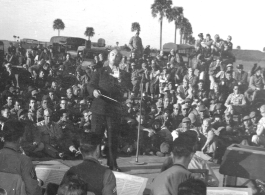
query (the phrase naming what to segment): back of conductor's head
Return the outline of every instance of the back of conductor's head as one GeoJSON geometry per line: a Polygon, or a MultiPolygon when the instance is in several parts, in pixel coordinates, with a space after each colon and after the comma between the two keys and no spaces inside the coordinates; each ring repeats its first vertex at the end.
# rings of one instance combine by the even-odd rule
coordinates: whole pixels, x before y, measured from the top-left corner
{"type": "Polygon", "coordinates": [[[92,132],[88,133],[84,133],[80,141],[80,150],[83,156],[83,158],[90,156],[91,157],[98,158],[100,154],[100,146],[101,140],[99,135],[92,132]]]}
{"type": "Polygon", "coordinates": [[[2,134],[5,142],[10,142],[15,143],[19,142],[20,138],[23,136],[24,132],[24,124],[21,122],[17,120],[9,120],[5,122],[3,126],[2,134]]]}

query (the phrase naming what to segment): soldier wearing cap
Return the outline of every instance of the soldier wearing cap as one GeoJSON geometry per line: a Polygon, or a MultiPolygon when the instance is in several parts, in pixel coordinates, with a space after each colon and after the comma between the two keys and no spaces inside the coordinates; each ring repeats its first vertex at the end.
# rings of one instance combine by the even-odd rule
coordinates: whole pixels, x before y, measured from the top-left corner
{"type": "Polygon", "coordinates": [[[264,91],[265,80],[264,79],[263,74],[261,70],[261,68],[259,65],[258,67],[254,66],[251,72],[253,73],[250,78],[249,83],[249,88],[245,93],[246,98],[251,102],[255,100],[256,96],[264,91]]]}
{"type": "Polygon", "coordinates": [[[70,137],[72,137],[67,133],[69,132],[63,132],[59,125],[51,120],[52,115],[52,111],[48,108],[44,110],[44,120],[37,123],[37,128],[41,135],[41,140],[44,144],[44,152],[50,156],[54,158],[58,158],[59,157],[63,158],[65,153],[69,151],[72,144],[70,137]]]}
{"type": "Polygon", "coordinates": [[[259,146],[261,145],[265,146],[265,105],[263,105],[260,107],[260,111],[262,118],[259,120],[256,132],[256,135],[253,135],[252,140],[253,143],[259,146]]]}
{"type": "Polygon", "coordinates": [[[197,130],[192,129],[191,126],[191,119],[189,117],[185,117],[182,119],[181,126],[182,127],[175,129],[177,130],[173,130],[171,134],[173,138],[173,142],[179,135],[179,133],[188,131],[190,130],[195,131],[197,130]]]}
{"type": "Polygon", "coordinates": [[[246,135],[250,136],[254,136],[252,135],[256,134],[256,130],[254,126],[253,126],[251,122],[251,118],[247,115],[245,116],[244,116],[242,120],[243,124],[243,131],[246,135]]]}
{"type": "Polygon", "coordinates": [[[238,64],[237,66],[237,70],[234,75],[235,80],[236,80],[238,85],[240,86],[243,91],[245,91],[247,89],[248,83],[248,73],[243,70],[243,66],[242,64],[238,64]]]}

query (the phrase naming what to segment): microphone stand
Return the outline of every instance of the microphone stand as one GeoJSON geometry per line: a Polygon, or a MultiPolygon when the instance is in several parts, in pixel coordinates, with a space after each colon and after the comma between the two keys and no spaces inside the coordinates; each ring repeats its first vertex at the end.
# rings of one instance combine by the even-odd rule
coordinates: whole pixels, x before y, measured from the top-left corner
{"type": "Polygon", "coordinates": [[[139,162],[139,158],[138,160],[139,154],[139,149],[140,133],[141,122],[142,116],[142,106],[143,90],[143,86],[144,74],[143,72],[141,81],[140,86],[140,94],[141,92],[140,99],[140,117],[138,125],[137,140],[137,144],[136,157],[135,161],[130,161],[130,163],[137,165],[142,165],[147,163],[143,162],[139,162]]]}

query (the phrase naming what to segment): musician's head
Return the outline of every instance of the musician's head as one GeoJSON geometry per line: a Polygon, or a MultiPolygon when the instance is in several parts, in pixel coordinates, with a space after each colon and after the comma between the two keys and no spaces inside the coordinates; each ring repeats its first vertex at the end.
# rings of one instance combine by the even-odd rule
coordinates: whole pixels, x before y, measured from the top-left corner
{"type": "Polygon", "coordinates": [[[115,49],[113,49],[109,54],[109,63],[110,65],[114,65],[118,66],[122,58],[122,56],[119,50],[115,49]]]}

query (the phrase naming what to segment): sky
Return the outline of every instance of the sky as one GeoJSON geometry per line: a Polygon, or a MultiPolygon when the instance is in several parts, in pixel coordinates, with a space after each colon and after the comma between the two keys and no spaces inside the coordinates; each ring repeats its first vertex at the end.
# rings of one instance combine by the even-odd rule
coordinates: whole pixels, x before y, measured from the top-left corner
{"type": "MultiPolygon", "coordinates": [[[[150,6],[155,0],[55,0],[0,0],[0,40],[13,40],[13,34],[22,38],[30,38],[42,41],[49,41],[52,36],[57,36],[57,31],[54,31],[52,27],[54,19],[61,18],[65,24],[65,29],[61,32],[61,36],[71,36],[85,38],[84,33],[86,27],[93,27],[95,31],[95,35],[91,39],[94,43],[100,38],[104,38],[107,45],[115,45],[117,41],[121,45],[128,44],[130,38],[135,34],[131,32],[131,24],[134,22],[139,22],[141,26],[141,32],[140,36],[144,46],[149,45],[153,48],[159,48],[160,26],[158,18],[152,18],[150,6]]],[[[262,50],[265,45],[265,28],[263,24],[265,0],[178,0],[173,0],[173,6],[180,6],[184,8],[184,15],[191,22],[193,29],[193,36],[197,39],[198,33],[210,34],[213,38],[215,34],[219,34],[221,38],[226,39],[228,35],[232,35],[234,47],[241,46],[241,49],[262,50]]],[[[174,42],[174,23],[169,23],[165,18],[163,21],[163,43],[174,42]]],[[[177,43],[179,40],[179,33],[177,36],[177,43]]]]}

